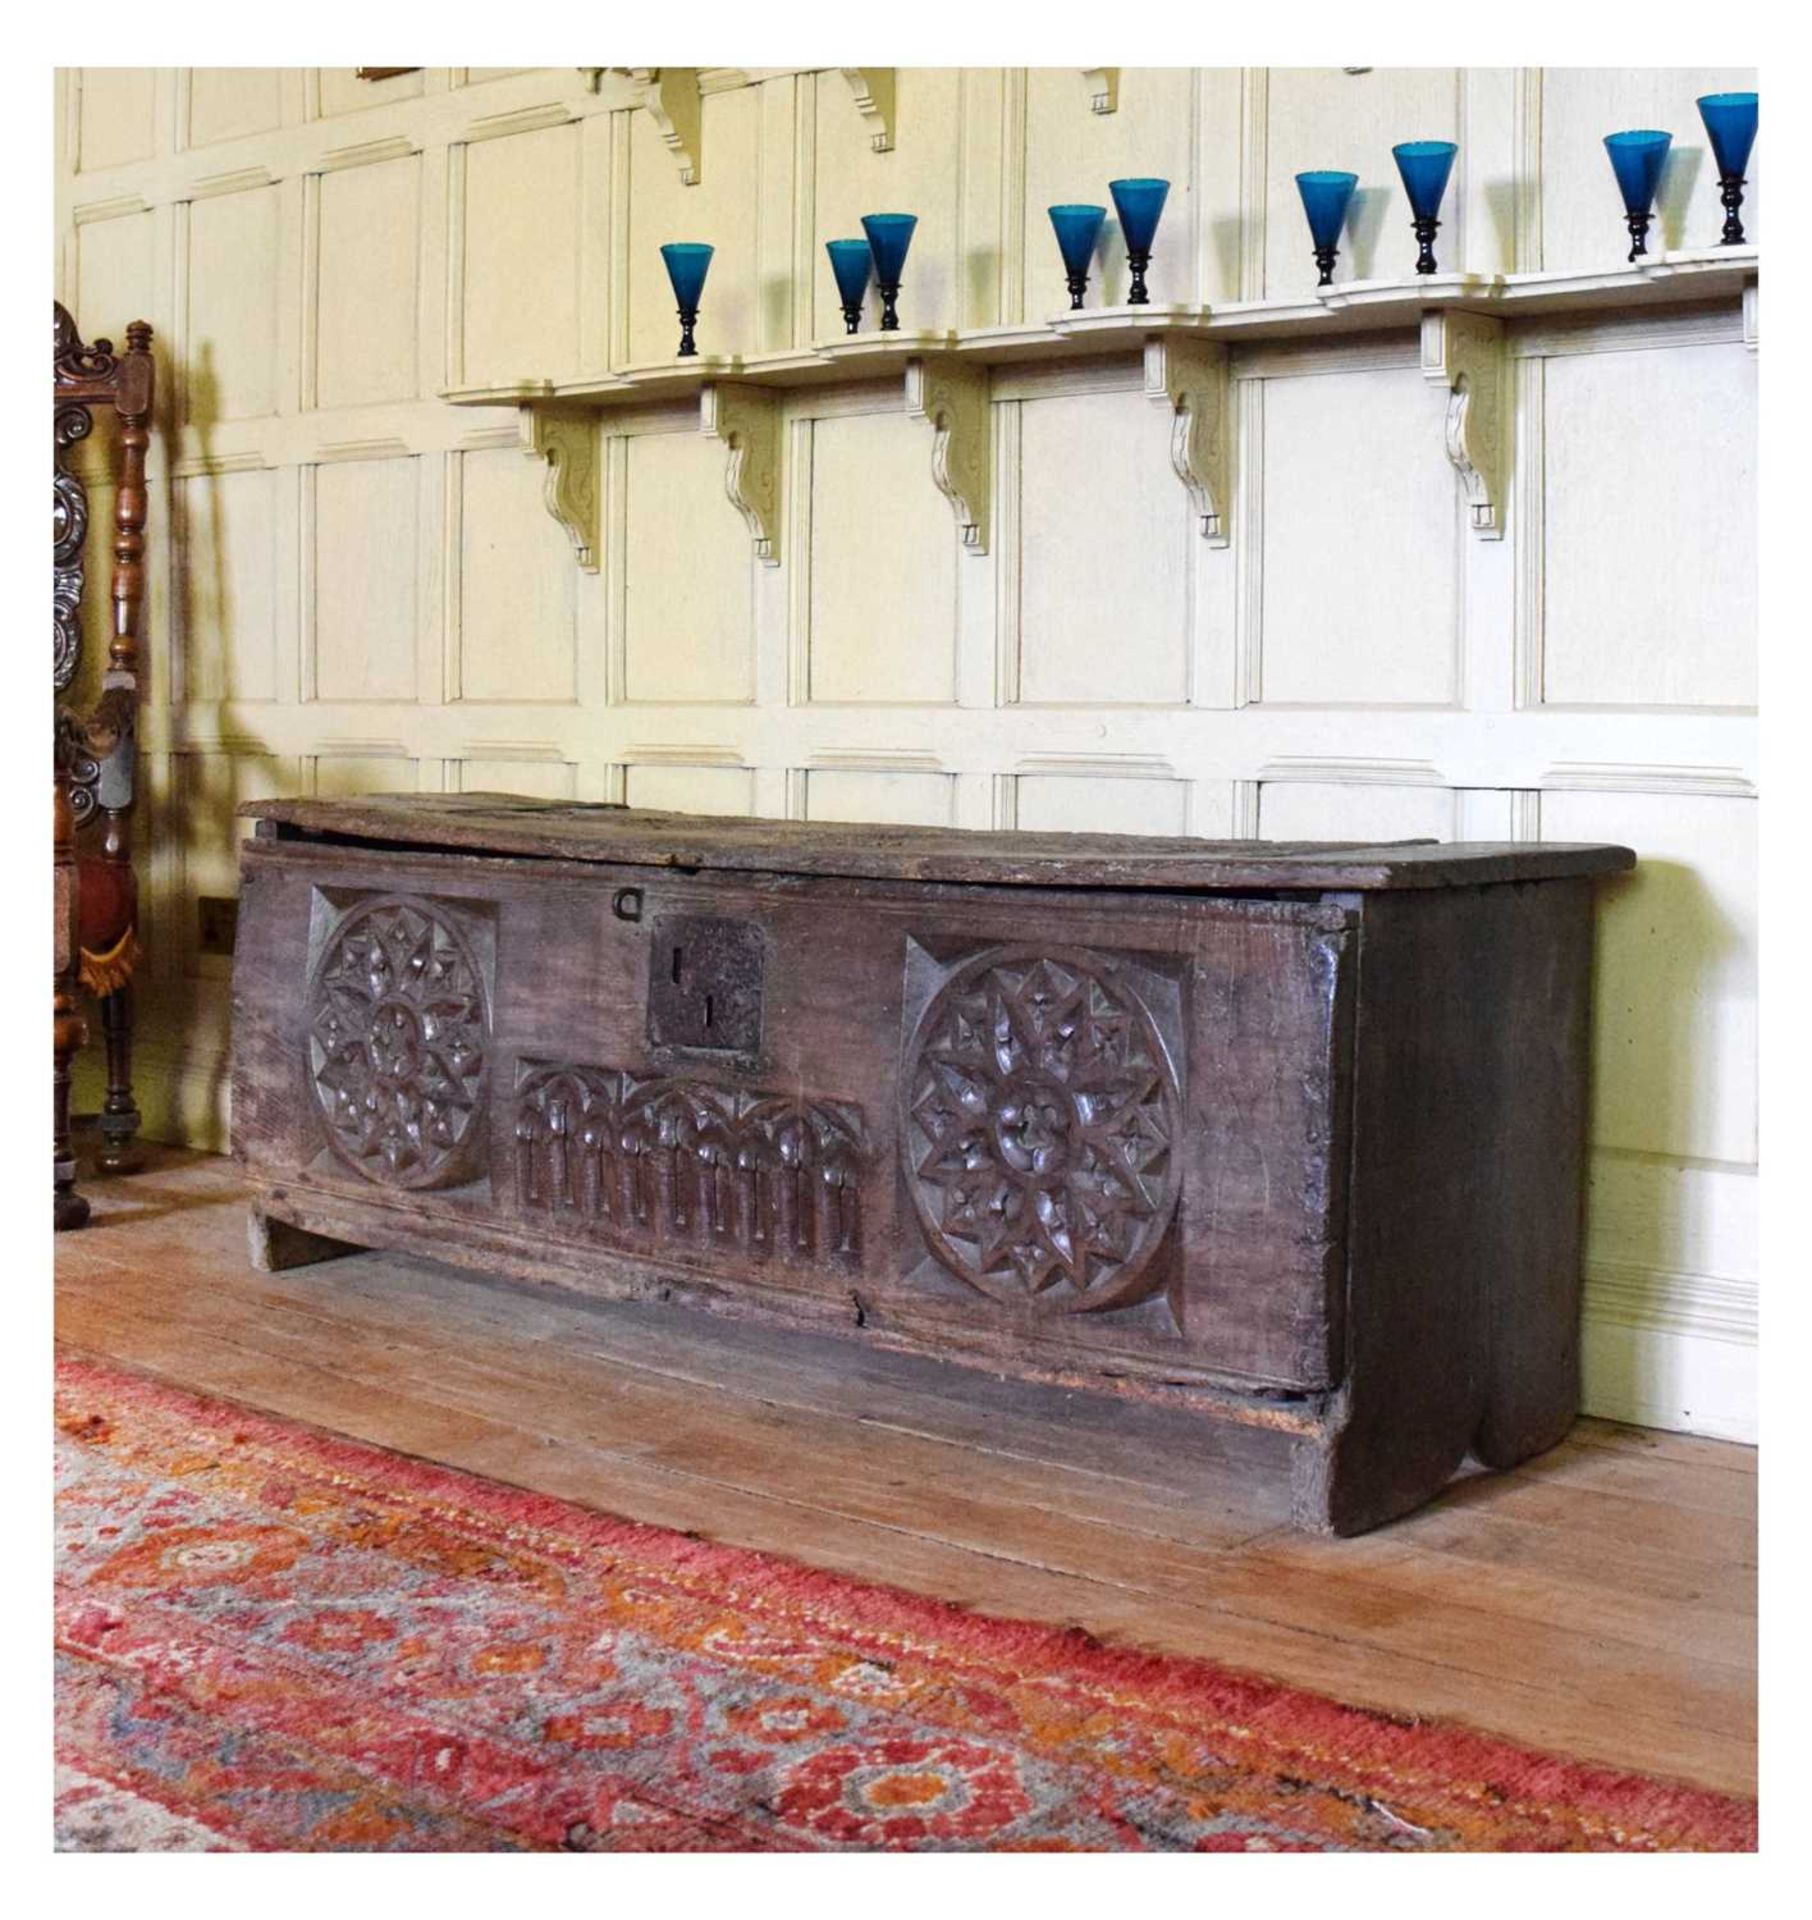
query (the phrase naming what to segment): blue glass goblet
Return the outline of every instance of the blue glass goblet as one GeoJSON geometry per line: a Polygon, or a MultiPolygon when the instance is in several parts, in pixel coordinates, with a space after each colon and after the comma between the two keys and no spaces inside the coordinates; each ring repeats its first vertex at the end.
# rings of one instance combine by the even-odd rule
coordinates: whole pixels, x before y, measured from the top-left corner
{"type": "Polygon", "coordinates": [[[1604,136],[1604,141],[1626,209],[1626,222],[1633,242],[1627,259],[1632,262],[1647,253],[1646,237],[1652,219],[1654,202],[1671,143],[1671,133],[1653,130],[1631,130],[1604,136]]]}
{"type": "Polygon", "coordinates": [[[667,243],[660,248],[677,305],[682,328],[678,357],[696,357],[694,332],[702,290],[714,250],[712,246],[700,243],[667,243]]]}
{"type": "Polygon", "coordinates": [[[1720,171],[1721,202],[1726,214],[1720,245],[1743,245],[1744,231],[1739,217],[1747,166],[1758,129],[1758,95],[1752,91],[1705,95],[1696,101],[1720,171]]]}
{"type": "Polygon", "coordinates": [[[1314,246],[1314,255],[1319,272],[1318,286],[1332,284],[1338,241],[1350,201],[1357,184],[1357,176],[1351,172],[1311,171],[1295,175],[1314,246]]]}
{"type": "Polygon", "coordinates": [[[896,302],[904,264],[917,222],[917,216],[901,213],[881,213],[862,216],[862,224],[872,252],[876,282],[882,297],[881,331],[899,330],[896,302]]]}
{"type": "Polygon", "coordinates": [[[1127,253],[1130,281],[1127,304],[1149,304],[1145,276],[1149,266],[1152,244],[1169,189],[1169,182],[1161,179],[1124,179],[1110,182],[1110,190],[1119,218],[1127,253]]]}
{"type": "Polygon", "coordinates": [[[863,306],[873,265],[873,253],[867,238],[850,238],[827,241],[826,248],[837,285],[847,334],[859,332],[863,306]]]}
{"type": "Polygon", "coordinates": [[[1050,207],[1048,211],[1066,271],[1072,311],[1082,309],[1091,262],[1105,217],[1105,208],[1092,205],[1059,205],[1050,207]]]}
{"type": "Polygon", "coordinates": [[[1412,211],[1414,229],[1419,245],[1415,272],[1426,275],[1438,271],[1432,245],[1439,224],[1438,215],[1457,152],[1457,145],[1451,142],[1423,140],[1398,144],[1392,149],[1412,211]]]}

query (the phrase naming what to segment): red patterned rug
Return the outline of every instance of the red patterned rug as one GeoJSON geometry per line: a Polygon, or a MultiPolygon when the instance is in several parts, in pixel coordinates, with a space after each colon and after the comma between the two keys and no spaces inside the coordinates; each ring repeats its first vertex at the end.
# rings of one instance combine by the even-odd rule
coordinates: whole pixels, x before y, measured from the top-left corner
{"type": "Polygon", "coordinates": [[[1755,1804],[1545,1755],[1450,1727],[1401,1722],[1209,1664],[1112,1650],[1079,1633],[993,1618],[640,1525],[319,1433],[80,1358],[58,1361],[57,1844],[65,1850],[1463,1850],[1751,1850],[1755,1804]]]}

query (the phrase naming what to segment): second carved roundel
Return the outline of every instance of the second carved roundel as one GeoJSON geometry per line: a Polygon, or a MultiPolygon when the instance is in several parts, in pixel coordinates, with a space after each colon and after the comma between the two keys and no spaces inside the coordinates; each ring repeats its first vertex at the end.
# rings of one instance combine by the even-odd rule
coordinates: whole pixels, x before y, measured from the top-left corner
{"type": "Polygon", "coordinates": [[[1111,956],[1076,950],[1052,952],[997,947],[964,964],[931,1000],[910,1043],[902,1084],[902,1137],[907,1185],[929,1246],[941,1264],[980,1290],[1003,1301],[1033,1299],[1059,1310],[1095,1310],[1140,1300],[1160,1282],[1155,1262],[1176,1206],[1180,1180],[1181,1104],[1175,1070],[1151,1013],[1111,956]]]}
{"type": "Polygon", "coordinates": [[[389,896],[367,901],[345,915],[328,942],[314,976],[309,1009],[308,1064],[309,1082],[333,1151],[345,1164],[376,1184],[407,1189],[442,1187],[470,1177],[482,1159],[488,1028],[485,987],[477,960],[460,932],[445,915],[423,899],[389,896]]]}

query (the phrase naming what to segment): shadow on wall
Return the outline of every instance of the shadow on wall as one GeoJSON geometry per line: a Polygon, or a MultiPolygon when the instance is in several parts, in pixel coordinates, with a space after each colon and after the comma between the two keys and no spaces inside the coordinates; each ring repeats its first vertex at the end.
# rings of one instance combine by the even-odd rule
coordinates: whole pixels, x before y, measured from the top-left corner
{"type": "MultiPolygon", "coordinates": [[[[175,518],[170,617],[171,691],[186,703],[217,702],[217,738],[233,742],[233,751],[183,755],[181,780],[170,782],[171,817],[165,824],[171,843],[181,849],[182,865],[173,903],[179,922],[172,945],[174,965],[164,974],[185,1007],[194,995],[191,983],[208,970],[199,951],[196,873],[211,871],[234,875],[229,889],[235,894],[239,824],[234,815],[244,761],[269,750],[233,703],[239,690],[235,629],[238,616],[227,561],[222,476],[215,466],[214,431],[220,419],[219,384],[212,341],[202,340],[181,373],[182,418],[193,435],[194,472],[184,481],[183,509],[175,518]]],[[[189,1023],[179,1016],[162,1033],[186,1101],[204,1114],[223,1113],[229,1070],[227,1050],[209,1046],[198,1063],[192,1051],[189,1023]],[[199,1063],[205,1081],[191,1088],[187,1075],[199,1063]]],[[[166,429],[174,453],[177,422],[166,429]]]]}
{"type": "MultiPolygon", "coordinates": [[[[1594,961],[1594,1053],[1589,1136],[1595,1149],[1686,1161],[1704,1144],[1707,1123],[1715,1125],[1717,1091],[1703,1080],[1714,1046],[1705,1026],[1720,974],[1743,961],[1743,936],[1697,870],[1676,861],[1646,857],[1639,846],[1636,870],[1600,883],[1594,961]]],[[[1672,1222],[1655,1220],[1650,1243],[1657,1259],[1679,1240],[1672,1222]]],[[[1588,1250],[1594,1244],[1588,1202],[1588,1250]]]]}

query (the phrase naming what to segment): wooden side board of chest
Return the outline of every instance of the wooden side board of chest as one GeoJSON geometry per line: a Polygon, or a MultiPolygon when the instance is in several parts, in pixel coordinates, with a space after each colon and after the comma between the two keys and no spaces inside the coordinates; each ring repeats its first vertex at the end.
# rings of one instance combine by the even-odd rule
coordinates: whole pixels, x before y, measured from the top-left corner
{"type": "Polygon", "coordinates": [[[243,859],[234,1013],[234,1143],[254,1188],[254,1257],[286,1266],[364,1245],[397,1248],[599,1294],[679,1301],[822,1328],[1014,1374],[1195,1408],[1283,1433],[1300,1524],[1358,1533],[1429,1499],[1467,1456],[1507,1466],[1558,1441],[1575,1415],[1593,878],[1634,863],[1611,846],[1274,845],[717,820],[478,797],[380,796],[360,801],[263,801],[243,859]]]}

